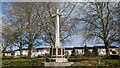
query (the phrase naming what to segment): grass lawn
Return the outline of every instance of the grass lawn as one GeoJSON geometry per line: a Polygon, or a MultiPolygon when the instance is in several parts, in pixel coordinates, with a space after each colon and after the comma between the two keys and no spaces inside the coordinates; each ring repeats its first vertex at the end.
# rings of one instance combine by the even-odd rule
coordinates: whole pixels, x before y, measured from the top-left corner
{"type": "Polygon", "coordinates": [[[120,59],[112,60],[114,59],[109,59],[105,60],[102,60],[112,66],[116,67],[120,67],[120,59]]]}
{"type": "Polygon", "coordinates": [[[1,68],[2,64],[2,60],[0,58],[0,68],[1,68]]]}
{"type": "MultiPolygon", "coordinates": [[[[84,67],[79,67],[79,66],[89,66],[84,68],[90,68],[90,67],[93,66],[96,68],[116,68],[120,67],[120,59],[118,60],[104,59],[100,59],[96,58],[98,59],[94,58],[96,59],[91,58],[93,59],[88,59],[74,58],[69,58],[68,60],[71,62],[76,62],[70,67],[64,67],[67,68],[74,68],[75,65],[76,66],[78,66],[78,67],[75,67],[76,68],[82,68],[84,67]]],[[[22,59],[18,58],[20,59],[15,58],[17,59],[13,58],[15,59],[3,59],[2,61],[2,65],[3,67],[14,66],[18,66],[16,67],[20,66],[18,67],[23,66],[39,66],[40,67],[41,66],[41,62],[45,62],[45,58],[34,58],[28,59],[20,58],[22,59]]]]}
{"type": "Polygon", "coordinates": [[[19,59],[15,58],[17,59],[6,59],[2,60],[2,66],[40,66],[40,63],[45,61],[45,58],[37,58],[25,59],[21,59],[23,58],[19,59]]]}

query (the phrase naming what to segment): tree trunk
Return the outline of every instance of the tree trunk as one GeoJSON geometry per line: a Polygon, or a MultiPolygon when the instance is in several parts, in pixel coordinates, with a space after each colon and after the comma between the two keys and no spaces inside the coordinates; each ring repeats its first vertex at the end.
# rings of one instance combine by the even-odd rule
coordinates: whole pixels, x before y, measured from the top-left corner
{"type": "Polygon", "coordinates": [[[75,56],[75,48],[73,48],[72,52],[72,56],[75,56]]]}
{"type": "Polygon", "coordinates": [[[109,56],[109,46],[108,42],[103,42],[105,43],[106,55],[109,56]]]}
{"type": "Polygon", "coordinates": [[[3,49],[3,53],[1,54],[3,54],[2,57],[6,57],[5,56],[6,47],[3,49]]]}
{"type": "Polygon", "coordinates": [[[3,53],[2,57],[5,57],[5,51],[3,51],[3,53]]]}
{"type": "Polygon", "coordinates": [[[31,55],[32,45],[33,44],[29,43],[28,48],[28,58],[31,58],[31,55]]]}
{"type": "Polygon", "coordinates": [[[20,48],[19,46],[20,52],[20,58],[22,58],[22,42],[20,42],[20,48]]]}

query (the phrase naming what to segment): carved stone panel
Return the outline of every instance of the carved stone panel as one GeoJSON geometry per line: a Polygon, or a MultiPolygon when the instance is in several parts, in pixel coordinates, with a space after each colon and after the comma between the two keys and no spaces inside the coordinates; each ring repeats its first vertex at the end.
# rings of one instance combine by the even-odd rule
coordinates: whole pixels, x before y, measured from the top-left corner
{"type": "Polygon", "coordinates": [[[64,48],[63,50],[63,56],[64,54],[64,48]]]}
{"type": "Polygon", "coordinates": [[[53,48],[53,55],[56,55],[56,48],[53,48]]]}
{"type": "Polygon", "coordinates": [[[52,55],[52,48],[50,48],[50,55],[52,55]]]}
{"type": "Polygon", "coordinates": [[[58,55],[61,55],[61,48],[58,48],[58,55]]]}

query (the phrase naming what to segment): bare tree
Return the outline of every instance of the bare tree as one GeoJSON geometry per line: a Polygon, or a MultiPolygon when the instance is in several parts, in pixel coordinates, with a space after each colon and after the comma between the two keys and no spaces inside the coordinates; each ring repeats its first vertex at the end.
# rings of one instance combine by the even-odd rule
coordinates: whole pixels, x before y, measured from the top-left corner
{"type": "MultiPolygon", "coordinates": [[[[13,36],[14,38],[14,45],[18,46],[20,51],[20,56],[22,56],[22,49],[23,45],[26,45],[27,43],[28,47],[28,57],[31,57],[31,50],[34,45],[38,45],[40,44],[37,39],[39,38],[41,31],[40,32],[41,28],[39,24],[40,24],[39,22],[40,18],[36,18],[39,16],[35,15],[34,11],[35,13],[34,9],[35,11],[34,7],[36,6],[31,5],[34,3],[27,4],[29,3],[11,3],[9,6],[9,8],[11,8],[8,14],[6,14],[5,20],[6,24],[9,24],[9,26],[6,26],[14,32],[11,34],[15,35],[13,36]],[[28,6],[27,8],[23,6],[28,6]]],[[[5,38],[8,40],[11,40],[7,38],[5,38]]],[[[10,36],[9,33],[8,36],[10,36]]],[[[13,44],[13,41],[11,41],[12,42],[13,44]]]]}
{"type": "Polygon", "coordinates": [[[62,9],[63,14],[66,13],[62,18],[61,16],[60,23],[60,30],[61,38],[61,42],[66,42],[67,38],[71,36],[72,35],[77,34],[73,31],[75,31],[77,23],[74,23],[69,20],[73,17],[70,17],[70,15],[71,15],[73,11],[76,6],[77,3],[46,3],[48,2],[44,3],[45,2],[37,3],[31,3],[25,2],[27,3],[11,3],[10,8],[12,8],[8,10],[10,10],[6,16],[8,16],[8,17],[4,19],[8,21],[5,22],[9,22],[10,26],[7,26],[12,30],[13,30],[14,33],[13,34],[15,33],[14,39],[16,39],[16,41],[14,41],[14,45],[15,43],[18,47],[19,46],[20,51],[22,52],[22,49],[23,45],[27,44],[28,48],[28,57],[31,57],[31,51],[33,47],[37,45],[38,46],[43,43],[45,44],[43,45],[51,45],[49,46],[54,47],[55,43],[55,27],[56,21],[55,23],[55,18],[52,18],[52,13],[55,13],[56,9],[57,8],[62,9]],[[28,7],[25,7],[26,6],[28,7]]]}
{"type": "MultiPolygon", "coordinates": [[[[40,36],[42,32],[41,33],[42,29],[41,30],[42,26],[41,28],[41,22],[39,21],[40,19],[38,16],[36,8],[37,3],[19,3],[16,5],[20,6],[17,8],[21,8],[23,12],[23,16],[22,14],[23,17],[21,18],[25,18],[21,21],[24,23],[26,24],[24,25],[26,25],[24,29],[21,30],[24,31],[25,41],[26,44],[27,42],[28,46],[28,57],[31,57],[31,51],[34,45],[35,47],[36,43],[37,45],[42,44],[37,40],[41,38],[38,36],[40,36]],[[29,7],[24,7],[24,6],[28,6],[29,7]]],[[[44,11],[38,11],[38,12],[42,13],[44,11]]],[[[40,8],[43,6],[39,5],[39,9],[40,8]]]]}
{"type": "Polygon", "coordinates": [[[119,30],[118,31],[119,27],[116,25],[118,25],[117,16],[115,16],[119,13],[118,12],[114,12],[115,9],[117,5],[115,4],[117,3],[103,2],[93,2],[95,3],[91,2],[93,3],[83,3],[85,4],[83,9],[80,9],[80,13],[77,15],[80,15],[76,18],[74,19],[77,20],[79,22],[80,22],[85,25],[87,26],[83,27],[84,34],[86,38],[84,39],[91,40],[95,40],[93,39],[97,40],[98,39],[100,41],[104,42],[106,50],[107,55],[109,55],[109,49],[108,49],[110,45],[114,42],[118,41],[119,39],[118,40],[119,32],[118,34],[119,30]]]}
{"type": "Polygon", "coordinates": [[[14,41],[12,32],[14,32],[12,30],[5,26],[4,27],[3,29],[2,27],[2,34],[1,32],[2,36],[1,45],[3,53],[3,58],[5,55],[5,53],[6,49],[12,47],[12,41],[14,41]]]}

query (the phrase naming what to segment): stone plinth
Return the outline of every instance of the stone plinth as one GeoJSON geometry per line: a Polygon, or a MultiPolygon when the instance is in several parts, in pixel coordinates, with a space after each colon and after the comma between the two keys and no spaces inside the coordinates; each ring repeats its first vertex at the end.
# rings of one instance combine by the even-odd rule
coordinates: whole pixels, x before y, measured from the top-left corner
{"type": "Polygon", "coordinates": [[[51,60],[55,60],[55,62],[68,62],[68,59],[66,58],[50,58],[51,60]]]}
{"type": "Polygon", "coordinates": [[[63,48],[50,48],[50,52],[51,58],[64,58],[65,55],[64,54],[65,49],[63,48]]]}
{"type": "Polygon", "coordinates": [[[56,62],[68,62],[68,59],[64,58],[56,58],[56,62]]]}
{"type": "Polygon", "coordinates": [[[47,66],[70,66],[75,63],[73,62],[42,62],[41,65],[46,67],[47,66]]]}
{"type": "Polygon", "coordinates": [[[65,58],[65,54],[64,53],[65,49],[63,48],[50,48],[50,56],[51,54],[50,60],[52,60],[53,58],[54,62],[67,62],[67,58],[65,58]]]}

